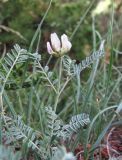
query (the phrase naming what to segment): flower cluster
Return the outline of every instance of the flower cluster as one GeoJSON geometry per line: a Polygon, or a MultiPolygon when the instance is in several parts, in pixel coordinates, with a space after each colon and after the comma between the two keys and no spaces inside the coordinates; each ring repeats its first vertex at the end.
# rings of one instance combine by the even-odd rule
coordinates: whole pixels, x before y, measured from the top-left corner
{"type": "Polygon", "coordinates": [[[57,57],[59,57],[63,55],[69,51],[71,49],[72,45],[70,41],[69,42],[68,38],[66,34],[64,34],[61,36],[61,40],[59,39],[56,33],[52,33],[50,37],[51,39],[51,43],[49,42],[47,42],[47,49],[48,53],[57,57]]]}

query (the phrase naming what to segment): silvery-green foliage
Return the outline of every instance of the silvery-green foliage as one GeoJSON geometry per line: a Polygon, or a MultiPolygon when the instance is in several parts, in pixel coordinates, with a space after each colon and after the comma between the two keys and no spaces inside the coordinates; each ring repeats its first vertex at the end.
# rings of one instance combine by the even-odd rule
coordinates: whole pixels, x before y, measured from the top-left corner
{"type": "Polygon", "coordinates": [[[49,106],[45,108],[46,114],[46,119],[47,123],[46,128],[46,133],[50,140],[51,139],[53,135],[54,136],[65,139],[68,138],[70,139],[73,133],[77,133],[78,130],[82,127],[86,126],[90,123],[90,119],[88,114],[84,113],[79,114],[71,117],[70,123],[65,125],[63,121],[60,119],[59,118],[53,110],[52,107],[49,106]]]}
{"type": "Polygon", "coordinates": [[[6,76],[9,72],[12,67],[13,70],[13,67],[17,64],[23,63],[27,61],[28,60],[33,60],[31,61],[40,60],[41,58],[41,56],[37,53],[30,53],[26,50],[21,48],[20,47],[17,43],[15,46],[14,44],[14,50],[13,48],[9,54],[8,52],[2,60],[1,59],[1,64],[3,69],[0,72],[0,79],[4,80],[6,77],[6,76]]]}
{"type": "MultiPolygon", "coordinates": [[[[72,153],[66,153],[66,150],[63,148],[57,149],[58,140],[60,139],[61,140],[70,139],[74,133],[77,134],[78,130],[83,127],[88,125],[90,122],[89,115],[84,113],[79,114],[72,117],[68,124],[64,124],[64,122],[60,119],[51,106],[46,107],[44,106],[45,119],[43,120],[41,125],[43,126],[44,130],[42,131],[43,135],[39,132],[38,131],[34,131],[31,127],[25,124],[20,116],[14,116],[13,118],[5,116],[4,117],[7,125],[5,134],[7,138],[7,142],[8,144],[15,141],[22,143],[26,143],[28,147],[37,152],[40,154],[41,159],[46,160],[51,157],[49,155],[53,155],[52,160],[75,160],[75,158],[72,153]],[[54,147],[56,151],[52,154],[54,147]]],[[[34,62],[33,64],[35,73],[33,74],[37,73],[38,74],[40,79],[46,80],[51,87],[52,87],[56,94],[58,94],[58,90],[57,80],[58,79],[54,78],[54,74],[52,70],[51,72],[48,66],[43,66],[40,62],[41,58],[39,54],[35,53],[32,54],[27,51],[28,50],[22,49],[18,46],[20,45],[15,45],[13,50],[4,57],[1,64],[3,66],[3,70],[1,71],[0,76],[2,80],[6,79],[6,74],[10,73],[15,65],[29,61],[34,62]]],[[[84,69],[94,62],[95,60],[99,60],[100,57],[104,55],[104,41],[102,41],[99,50],[91,54],[91,56],[90,56],[85,59],[81,61],[82,62],[78,64],[77,65],[75,60],[71,60],[71,58],[67,56],[63,56],[62,58],[63,60],[63,64],[62,68],[66,72],[67,76],[69,79],[81,72],[84,69]]],[[[59,75],[58,84],[60,79],[60,88],[63,86],[64,80],[62,76],[60,77],[59,75]]],[[[63,90],[64,89],[68,83],[65,83],[63,90]]],[[[63,93],[62,89],[59,93],[63,93]]],[[[60,71],[63,72],[63,70],[60,71]]],[[[9,77],[8,75],[7,78],[9,77]]]]}
{"type": "MultiPolygon", "coordinates": [[[[44,69],[43,71],[45,71],[41,73],[45,73],[46,73],[47,77],[50,78],[52,77],[53,73],[54,72],[49,71],[49,67],[48,66],[44,66],[43,70],[44,69]]],[[[41,72],[41,71],[40,70],[40,72],[41,72]]],[[[45,74],[44,74],[44,75],[45,75],[45,74]]]]}
{"type": "Polygon", "coordinates": [[[68,154],[66,150],[64,147],[59,147],[61,148],[56,148],[56,149],[53,156],[51,160],[76,160],[76,157],[74,156],[72,152],[68,152],[68,154]]]}
{"type": "Polygon", "coordinates": [[[1,145],[0,148],[0,160],[21,160],[22,156],[21,157],[21,152],[17,152],[19,151],[15,152],[11,147],[6,147],[1,145]]]}
{"type": "Polygon", "coordinates": [[[99,50],[94,52],[88,57],[87,57],[83,60],[77,65],[75,65],[75,69],[74,70],[76,71],[78,69],[81,71],[88,67],[95,61],[101,58],[104,54],[104,42],[106,41],[103,40],[100,45],[99,50]]]}
{"type": "Polygon", "coordinates": [[[54,111],[51,106],[49,106],[45,108],[46,116],[47,125],[46,126],[47,130],[46,128],[46,134],[48,135],[49,139],[53,138],[51,137],[54,136],[58,135],[59,131],[60,133],[61,127],[63,124],[63,122],[59,119],[58,118],[58,117],[54,111]]]}
{"type": "Polygon", "coordinates": [[[70,76],[74,75],[74,69],[76,61],[71,59],[69,56],[65,55],[63,58],[64,71],[66,72],[68,76],[70,76]]]}
{"type": "Polygon", "coordinates": [[[67,75],[71,76],[76,75],[79,71],[79,73],[85,69],[86,68],[90,66],[95,61],[99,59],[103,56],[104,56],[104,41],[105,43],[104,39],[101,43],[98,51],[94,52],[88,57],[87,57],[78,64],[75,63],[75,60],[73,60],[68,56],[64,56],[63,62],[64,66],[64,70],[66,71],[67,75]]]}
{"type": "Polygon", "coordinates": [[[8,132],[6,131],[5,135],[7,136],[6,140],[7,139],[6,143],[8,144],[12,142],[13,141],[22,141],[22,142],[27,144],[27,146],[33,150],[36,150],[37,152],[41,152],[41,149],[39,147],[41,143],[41,142],[42,141],[38,140],[40,136],[41,138],[41,133],[37,131],[35,131],[30,127],[24,124],[24,122],[23,122],[21,117],[20,116],[16,116],[12,118],[5,116],[6,123],[9,130],[8,132]]]}
{"type": "MultiPolygon", "coordinates": [[[[12,118],[5,116],[6,123],[9,128],[9,129],[8,133],[6,130],[5,135],[7,138],[6,144],[10,144],[11,142],[16,141],[24,143],[26,143],[28,147],[37,152],[40,156],[42,158],[45,160],[46,160],[47,157],[49,157],[49,150],[47,147],[48,145],[51,145],[51,142],[53,136],[61,139],[71,138],[71,136],[74,132],[75,133],[82,127],[89,124],[90,123],[89,116],[86,114],[85,113],[77,115],[72,117],[69,123],[65,125],[58,117],[52,108],[52,107],[49,106],[45,108],[46,123],[45,130],[45,135],[41,135],[41,133],[37,131],[35,131],[30,127],[24,124],[21,117],[20,116],[16,116],[12,118]]],[[[70,155],[72,154],[65,154],[65,155],[62,160],[68,160],[68,157],[72,156],[70,155]]],[[[53,145],[52,147],[50,146],[50,148],[53,152],[53,145]]],[[[52,153],[54,154],[57,149],[52,153]]]]}
{"type": "Polygon", "coordinates": [[[90,123],[90,119],[88,114],[84,113],[83,113],[76,115],[72,117],[69,123],[70,124],[67,124],[63,126],[61,132],[60,133],[61,137],[62,135],[64,139],[66,138],[70,138],[71,137],[73,133],[77,133],[78,130],[82,127],[86,126],[90,123]]]}
{"type": "Polygon", "coordinates": [[[40,74],[40,79],[41,79],[48,82],[48,86],[49,84],[55,91],[56,93],[56,91],[55,87],[54,87],[57,82],[57,79],[54,79],[54,78],[53,74],[54,76],[53,71],[50,71],[48,66],[42,66],[42,64],[38,61],[37,60],[35,66],[36,70],[35,71],[40,74]]]}

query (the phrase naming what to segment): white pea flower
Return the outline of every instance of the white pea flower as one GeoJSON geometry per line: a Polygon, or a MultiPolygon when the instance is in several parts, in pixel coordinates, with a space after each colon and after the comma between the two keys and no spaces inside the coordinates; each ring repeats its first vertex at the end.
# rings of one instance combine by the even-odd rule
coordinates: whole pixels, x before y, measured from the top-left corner
{"type": "Polygon", "coordinates": [[[49,41],[48,43],[47,41],[47,50],[49,54],[53,54],[53,52],[52,48],[49,41]]]}
{"type": "Polygon", "coordinates": [[[54,51],[59,52],[60,52],[61,44],[60,40],[57,35],[56,33],[52,33],[51,36],[51,44],[54,50],[54,51]]]}
{"type": "Polygon", "coordinates": [[[63,158],[63,160],[76,160],[76,159],[73,154],[73,153],[70,152],[66,154],[65,155],[63,158]]]}
{"type": "Polygon", "coordinates": [[[72,45],[70,41],[69,42],[68,38],[66,34],[64,34],[61,36],[61,40],[59,39],[56,33],[52,33],[50,39],[51,37],[51,43],[49,42],[47,42],[47,49],[48,53],[58,57],[61,56],[66,53],[71,49],[72,45]]]}
{"type": "Polygon", "coordinates": [[[61,43],[62,45],[61,52],[64,53],[68,52],[70,50],[72,46],[71,42],[69,41],[67,35],[63,34],[61,37],[61,43]]]}
{"type": "Polygon", "coordinates": [[[54,153],[54,157],[53,155],[52,160],[76,160],[76,158],[73,154],[72,152],[68,152],[68,154],[66,148],[64,146],[60,146],[62,147],[57,148],[54,153]]]}

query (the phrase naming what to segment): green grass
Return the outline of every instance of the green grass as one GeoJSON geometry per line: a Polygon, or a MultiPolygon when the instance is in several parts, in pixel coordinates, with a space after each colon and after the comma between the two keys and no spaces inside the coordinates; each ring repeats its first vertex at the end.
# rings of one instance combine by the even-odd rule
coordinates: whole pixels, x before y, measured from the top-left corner
{"type": "MultiPolygon", "coordinates": [[[[29,49],[26,51],[15,46],[15,49],[10,53],[11,57],[7,57],[7,55],[1,60],[0,69],[0,86],[1,90],[0,95],[0,109],[1,113],[0,126],[0,141],[2,147],[6,143],[16,150],[17,146],[21,154],[22,158],[28,159],[29,155],[32,153],[35,160],[43,159],[44,160],[50,159],[54,160],[60,156],[67,156],[66,149],[58,147],[63,145],[73,153],[79,144],[83,145],[84,149],[83,157],[87,160],[93,156],[94,151],[98,148],[102,146],[101,143],[108,131],[114,123],[121,125],[122,118],[120,113],[122,108],[122,94],[121,87],[122,78],[121,67],[114,64],[115,55],[114,57],[115,50],[113,37],[114,19],[114,6],[111,7],[110,22],[106,35],[101,36],[96,27],[96,18],[92,16],[93,50],[90,52],[95,52],[97,59],[93,58],[91,63],[87,66],[87,59],[85,59],[85,68],[80,67],[81,59],[79,64],[77,64],[67,56],[63,56],[55,60],[53,66],[50,67],[51,56],[47,62],[44,62],[39,55],[38,50],[42,32],[41,27],[51,6],[52,2],[51,0],[49,6],[32,39],[29,49]],[[68,130],[72,133],[75,129],[75,135],[67,138],[62,126],[70,123],[68,130]],[[109,65],[105,61],[106,48],[110,47],[110,53],[109,65]],[[102,50],[98,50],[102,40],[105,39],[105,47],[103,46],[102,50]],[[88,114],[90,118],[90,123],[86,122],[87,117],[83,117],[82,113],[88,114]],[[30,53],[34,50],[33,46],[37,40],[37,46],[34,53],[30,53]],[[82,75],[88,70],[89,75],[84,78],[82,75]],[[90,149],[86,148],[88,144],[92,145],[90,149]],[[55,149],[59,150],[54,152],[54,158],[53,155],[53,150],[55,149]],[[97,56],[100,52],[104,56],[97,56]],[[6,137],[6,141],[3,143],[3,138],[6,137]],[[75,121],[70,119],[75,116],[75,121]],[[63,139],[67,139],[67,144],[63,139]],[[62,133],[64,135],[58,135],[62,133]]],[[[79,22],[71,36],[72,42],[74,36],[88,13],[92,5],[92,3],[81,18],[79,22]]],[[[13,158],[12,160],[18,160],[16,155],[12,154],[13,158]]],[[[11,151],[8,149],[6,156],[11,151]]]]}

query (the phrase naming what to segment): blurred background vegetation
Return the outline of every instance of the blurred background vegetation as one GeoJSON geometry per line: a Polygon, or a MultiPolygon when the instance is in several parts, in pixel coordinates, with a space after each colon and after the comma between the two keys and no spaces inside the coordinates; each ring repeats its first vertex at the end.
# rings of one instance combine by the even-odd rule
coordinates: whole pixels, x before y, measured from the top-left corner
{"type": "MultiPolygon", "coordinates": [[[[53,0],[48,14],[42,26],[41,30],[40,53],[46,53],[46,43],[49,39],[50,33],[56,31],[59,36],[64,33],[65,33],[70,37],[81,19],[82,19],[86,11],[93,1],[93,4],[89,10],[88,14],[84,18],[78,30],[73,37],[72,41],[73,45],[71,53],[73,57],[77,59],[81,59],[85,56],[89,54],[92,49],[92,41],[93,43],[92,36],[92,15],[95,14],[95,22],[97,31],[99,31],[100,35],[104,38],[109,30],[111,13],[111,0],[103,0],[105,1],[95,0],[53,0]]],[[[23,46],[28,48],[34,34],[48,7],[50,0],[0,0],[0,53],[3,54],[7,51],[12,48],[13,44],[17,43],[23,46]]],[[[115,48],[122,51],[122,4],[121,0],[114,0],[115,6],[114,24],[113,33],[115,48]]],[[[109,58],[109,46],[107,50],[109,58]]]]}

